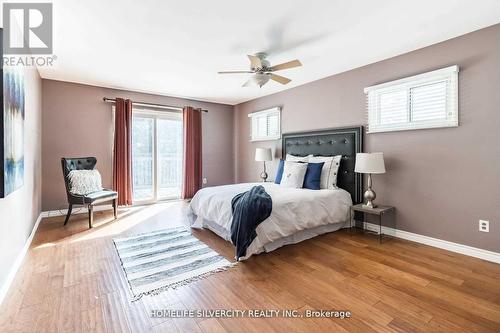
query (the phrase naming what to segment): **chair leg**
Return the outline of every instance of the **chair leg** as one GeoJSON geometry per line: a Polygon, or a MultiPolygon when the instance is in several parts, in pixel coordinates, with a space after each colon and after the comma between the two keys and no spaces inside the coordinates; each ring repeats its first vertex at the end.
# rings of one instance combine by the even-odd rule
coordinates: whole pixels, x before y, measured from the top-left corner
{"type": "Polygon", "coordinates": [[[88,206],[89,222],[89,228],[92,228],[93,220],[93,207],[90,203],[88,206]]]}
{"type": "Polygon", "coordinates": [[[70,217],[72,212],[72,206],[73,206],[70,202],[68,209],[66,217],[64,223],[65,226],[69,220],[70,217]]]}
{"type": "Polygon", "coordinates": [[[113,199],[113,207],[114,215],[114,219],[117,219],[117,199],[113,199]]]}

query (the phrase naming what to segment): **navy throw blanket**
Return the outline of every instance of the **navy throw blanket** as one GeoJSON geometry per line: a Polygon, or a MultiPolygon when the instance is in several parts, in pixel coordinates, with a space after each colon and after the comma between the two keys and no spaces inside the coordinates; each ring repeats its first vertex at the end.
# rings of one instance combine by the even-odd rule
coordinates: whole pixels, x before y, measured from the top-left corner
{"type": "Polygon", "coordinates": [[[246,256],[246,251],[248,247],[257,235],[256,232],[256,227],[262,222],[270,216],[272,209],[272,200],[270,196],[265,190],[263,186],[259,185],[254,187],[248,191],[236,195],[232,200],[232,213],[233,215],[231,229],[231,238],[232,242],[236,247],[236,259],[246,256]]]}

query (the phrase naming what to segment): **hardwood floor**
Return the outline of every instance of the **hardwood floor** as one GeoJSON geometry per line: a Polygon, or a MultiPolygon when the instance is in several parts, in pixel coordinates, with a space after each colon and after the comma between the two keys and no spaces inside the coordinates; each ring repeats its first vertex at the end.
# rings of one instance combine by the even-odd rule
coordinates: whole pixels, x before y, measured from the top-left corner
{"type": "MultiPolygon", "coordinates": [[[[186,224],[184,201],[121,210],[119,220],[113,221],[111,212],[96,213],[94,228],[89,231],[85,214],[74,215],[66,227],[62,226],[64,217],[47,218],[41,224],[26,258],[0,310],[0,332],[268,332],[308,332],[500,332],[500,265],[426,246],[401,240],[390,240],[379,246],[376,236],[340,231],[279,249],[271,253],[256,256],[227,271],[218,273],[189,285],[154,296],[147,296],[136,302],[130,302],[129,290],[111,239],[117,235],[127,235],[186,224]],[[153,309],[299,309],[350,310],[353,316],[349,319],[263,318],[150,318],[153,309]]],[[[193,231],[196,236],[229,259],[233,258],[233,247],[207,230],[193,231]]]]}

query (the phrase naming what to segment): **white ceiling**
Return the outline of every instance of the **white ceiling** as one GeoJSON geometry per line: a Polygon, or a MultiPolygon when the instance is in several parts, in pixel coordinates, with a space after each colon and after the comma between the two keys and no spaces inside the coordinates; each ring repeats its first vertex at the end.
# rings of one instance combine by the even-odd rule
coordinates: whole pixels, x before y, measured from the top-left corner
{"type": "Polygon", "coordinates": [[[39,68],[42,77],[46,78],[231,104],[235,104],[286,89],[452,38],[500,22],[500,0],[426,0],[412,1],[390,0],[357,0],[353,1],[327,0],[302,1],[292,0],[254,1],[228,0],[184,0],[180,1],[152,0],[54,0],[54,52],[57,56],[56,66],[39,68]],[[269,61],[273,64],[298,58],[303,63],[302,67],[279,72],[293,80],[286,87],[272,81],[261,88],[256,87],[242,88],[247,74],[229,75],[217,75],[218,70],[248,69],[249,63],[246,55],[261,51],[270,51],[269,61]]]}

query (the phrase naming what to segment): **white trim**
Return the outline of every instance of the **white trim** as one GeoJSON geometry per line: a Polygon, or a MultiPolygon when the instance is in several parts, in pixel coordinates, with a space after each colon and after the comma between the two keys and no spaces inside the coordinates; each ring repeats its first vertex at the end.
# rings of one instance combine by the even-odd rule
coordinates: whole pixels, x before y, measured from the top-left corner
{"type": "Polygon", "coordinates": [[[281,107],[280,106],[276,106],[270,108],[258,111],[253,112],[248,114],[248,118],[249,116],[250,118],[255,116],[271,114],[276,113],[281,111],[281,107]]]}
{"type": "Polygon", "coordinates": [[[277,136],[268,136],[264,138],[259,138],[251,139],[250,142],[254,142],[267,141],[274,141],[279,140],[281,139],[281,135],[277,136]]]}
{"type": "Polygon", "coordinates": [[[459,69],[458,65],[454,65],[448,67],[412,76],[396,80],[375,85],[364,88],[365,95],[371,91],[389,87],[396,85],[403,84],[410,82],[418,81],[423,80],[437,76],[444,76],[453,73],[458,73],[459,69]]]}
{"type": "Polygon", "coordinates": [[[380,127],[373,129],[374,126],[372,126],[372,130],[367,129],[367,133],[370,134],[388,132],[406,131],[411,130],[429,129],[438,128],[450,128],[459,126],[458,119],[453,120],[448,122],[436,123],[428,123],[422,122],[421,124],[415,123],[417,122],[402,124],[397,124],[398,127],[392,128],[390,126],[380,127]]]}
{"type": "MultiPolygon", "coordinates": [[[[500,264],[500,253],[495,252],[469,246],[435,238],[430,237],[384,226],[382,226],[382,233],[391,236],[415,242],[450,251],[500,264]]],[[[366,229],[371,231],[378,232],[379,230],[379,225],[371,223],[363,222],[366,229]]]]}
{"type": "MultiPolygon", "coordinates": [[[[63,216],[67,215],[67,209],[60,209],[62,210],[57,210],[45,211],[40,214],[44,218],[52,217],[57,216],[63,216]]],[[[93,210],[94,212],[101,211],[109,210],[113,209],[112,205],[110,204],[106,204],[108,205],[98,205],[94,206],[93,210]]],[[[87,213],[88,213],[88,208],[84,206],[85,207],[74,207],[73,210],[72,215],[87,213]]]]}
{"type": "Polygon", "coordinates": [[[159,117],[166,119],[178,120],[182,121],[183,117],[182,110],[181,108],[181,111],[169,108],[165,108],[164,110],[158,110],[151,107],[141,106],[136,106],[138,107],[133,107],[133,114],[140,115],[140,116],[159,117]]]}
{"type": "Polygon", "coordinates": [[[43,213],[40,213],[37,219],[29,236],[20,252],[17,256],[3,284],[0,288],[0,305],[1,305],[7,294],[12,283],[13,282],[17,272],[21,266],[26,255],[29,249],[35,234],[41,221],[43,217],[43,213]]]}

